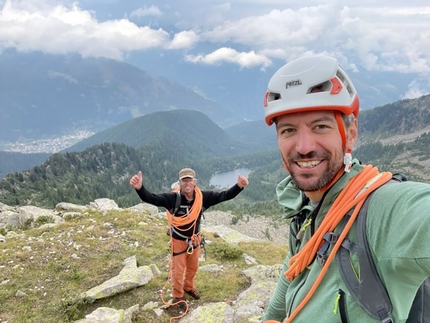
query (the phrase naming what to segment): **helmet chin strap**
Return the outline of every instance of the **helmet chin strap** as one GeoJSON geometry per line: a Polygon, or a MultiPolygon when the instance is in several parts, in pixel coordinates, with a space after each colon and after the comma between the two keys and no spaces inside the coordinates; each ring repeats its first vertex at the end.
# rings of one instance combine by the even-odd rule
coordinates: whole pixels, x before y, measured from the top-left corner
{"type": "Polygon", "coordinates": [[[338,172],[329,183],[318,191],[322,193],[326,191],[332,186],[335,184],[338,179],[342,176],[344,172],[349,172],[351,168],[352,164],[352,159],[351,150],[347,148],[346,139],[346,131],[340,112],[336,111],[334,111],[334,113],[337,123],[340,135],[342,140],[343,150],[345,152],[343,160],[343,162],[345,166],[344,168],[340,168],[338,172]]]}
{"type": "Polygon", "coordinates": [[[334,111],[334,113],[337,123],[340,135],[341,135],[342,142],[343,146],[343,150],[345,151],[343,162],[345,166],[344,171],[348,173],[350,170],[352,163],[352,159],[351,150],[347,148],[346,139],[346,131],[340,112],[336,111],[334,111]]]}
{"type": "Polygon", "coordinates": [[[284,168],[289,175],[290,173],[290,172],[284,159],[282,155],[281,156],[281,157],[284,168]]]}
{"type": "Polygon", "coordinates": [[[343,175],[344,171],[344,170],[342,167],[338,172],[328,184],[322,188],[317,191],[320,193],[322,193],[326,191],[335,184],[337,180],[343,175]]]}

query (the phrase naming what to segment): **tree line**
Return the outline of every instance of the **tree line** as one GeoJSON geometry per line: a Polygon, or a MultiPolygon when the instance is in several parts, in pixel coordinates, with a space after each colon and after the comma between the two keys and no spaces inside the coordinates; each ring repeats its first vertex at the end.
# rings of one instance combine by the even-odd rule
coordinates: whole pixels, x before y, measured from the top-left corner
{"type": "Polygon", "coordinates": [[[209,185],[210,177],[216,172],[232,170],[236,168],[245,167],[252,169],[250,176],[250,184],[241,195],[242,200],[230,207],[251,209],[253,204],[262,211],[268,207],[257,204],[266,201],[275,201],[275,185],[280,176],[274,176],[279,165],[278,156],[276,151],[229,157],[215,157],[208,155],[203,151],[193,154],[185,154],[176,148],[149,144],[141,148],[134,148],[120,143],[105,143],[91,147],[81,152],[69,152],[53,154],[42,164],[24,172],[17,172],[7,175],[0,184],[0,201],[8,205],[33,205],[41,207],[52,208],[59,202],[67,202],[82,205],[86,205],[98,198],[107,198],[115,200],[120,207],[129,207],[142,202],[129,184],[130,177],[138,171],[142,170],[145,186],[150,190],[157,193],[170,191],[172,182],[177,181],[178,171],[184,167],[191,167],[196,170],[198,178],[198,185],[203,189],[216,189],[209,185]],[[273,172],[270,176],[266,175],[271,168],[273,172]]]}

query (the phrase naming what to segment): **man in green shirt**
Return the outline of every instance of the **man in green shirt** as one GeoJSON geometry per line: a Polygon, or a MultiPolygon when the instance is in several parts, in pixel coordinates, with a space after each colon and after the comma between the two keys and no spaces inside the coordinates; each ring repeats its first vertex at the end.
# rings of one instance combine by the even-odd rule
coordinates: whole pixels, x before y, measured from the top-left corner
{"type": "MultiPolygon", "coordinates": [[[[278,283],[263,317],[263,322],[394,322],[405,322],[418,288],[430,274],[430,215],[430,185],[416,182],[405,182],[383,185],[391,179],[391,173],[381,173],[370,165],[363,165],[351,155],[358,133],[359,98],[350,78],[334,58],[325,56],[311,56],[293,60],[279,69],[271,78],[265,97],[265,120],[268,125],[275,124],[282,160],[288,175],[276,188],[278,200],[285,210],[285,216],[291,219],[290,247],[278,283]],[[371,191],[374,191],[367,210],[366,233],[373,260],[387,292],[393,309],[382,318],[374,318],[358,303],[345,284],[335,259],[336,252],[348,243],[353,251],[355,219],[361,206],[371,191]],[[350,218],[346,218],[345,213],[356,207],[350,218]],[[329,247],[322,251],[326,241],[329,247]],[[336,238],[331,240],[327,236],[336,238]]],[[[356,274],[357,284],[366,279],[366,272],[361,269],[356,254],[350,253],[350,263],[356,274]]]]}

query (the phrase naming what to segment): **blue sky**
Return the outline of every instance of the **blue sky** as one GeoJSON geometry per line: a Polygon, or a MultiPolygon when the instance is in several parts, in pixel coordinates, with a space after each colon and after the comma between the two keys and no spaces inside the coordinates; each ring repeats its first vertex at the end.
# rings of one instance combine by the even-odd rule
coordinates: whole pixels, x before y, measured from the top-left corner
{"type": "Polygon", "coordinates": [[[430,92],[430,5],[428,1],[385,1],[306,1],[245,0],[219,1],[174,0],[170,1],[98,0],[64,1],[60,0],[0,0],[0,50],[14,48],[20,51],[40,51],[52,54],[80,53],[83,57],[106,57],[131,63],[149,71],[181,81],[186,70],[192,76],[202,72],[213,78],[219,78],[216,86],[221,86],[222,78],[229,79],[229,71],[242,74],[245,79],[258,78],[258,82],[267,83],[273,71],[289,60],[305,55],[324,53],[335,56],[350,73],[395,73],[408,76],[408,84],[399,94],[399,98],[415,98],[430,92]]]}

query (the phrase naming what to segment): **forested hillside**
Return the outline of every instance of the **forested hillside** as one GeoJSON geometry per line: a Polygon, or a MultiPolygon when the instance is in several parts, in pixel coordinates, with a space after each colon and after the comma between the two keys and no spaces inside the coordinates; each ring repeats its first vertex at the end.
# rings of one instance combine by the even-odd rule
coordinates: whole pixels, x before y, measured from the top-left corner
{"type": "Polygon", "coordinates": [[[411,180],[422,181],[430,183],[430,153],[428,149],[430,146],[430,133],[424,133],[412,141],[396,143],[397,144],[384,145],[379,141],[372,142],[361,145],[353,154],[359,158],[363,163],[369,163],[378,167],[381,171],[402,172],[411,180]]]}
{"type": "Polygon", "coordinates": [[[140,170],[143,174],[145,187],[155,192],[161,192],[170,191],[172,183],[177,180],[178,170],[188,165],[197,171],[199,186],[203,189],[214,188],[209,186],[209,180],[212,174],[218,171],[234,169],[238,167],[246,167],[252,169],[250,176],[250,184],[240,197],[239,205],[253,212],[254,207],[261,208],[263,213],[267,213],[274,207],[279,210],[276,205],[270,206],[267,202],[273,202],[275,198],[273,184],[281,179],[284,173],[279,167],[278,153],[276,150],[231,157],[220,157],[216,158],[207,154],[191,158],[175,148],[149,144],[139,149],[116,143],[106,143],[90,147],[82,152],[70,152],[54,154],[41,165],[25,172],[9,174],[0,184],[0,202],[10,205],[33,205],[51,208],[60,202],[67,202],[84,205],[98,198],[106,197],[115,200],[120,207],[127,207],[140,203],[139,198],[129,184],[130,177],[140,170]]]}
{"type": "Polygon", "coordinates": [[[373,141],[379,139],[385,139],[402,135],[413,133],[417,131],[430,130],[430,95],[426,95],[416,99],[407,99],[399,101],[369,110],[360,112],[359,119],[359,134],[360,140],[367,142],[373,141]]]}

